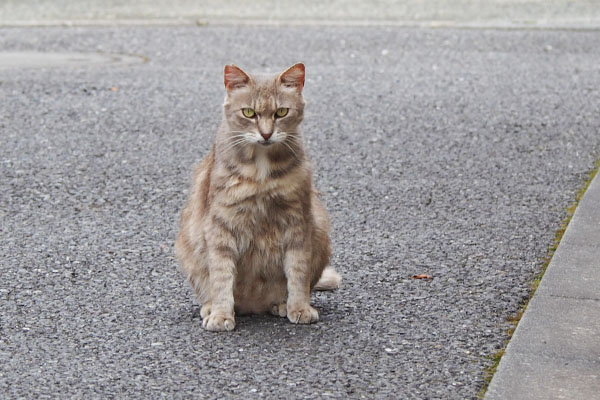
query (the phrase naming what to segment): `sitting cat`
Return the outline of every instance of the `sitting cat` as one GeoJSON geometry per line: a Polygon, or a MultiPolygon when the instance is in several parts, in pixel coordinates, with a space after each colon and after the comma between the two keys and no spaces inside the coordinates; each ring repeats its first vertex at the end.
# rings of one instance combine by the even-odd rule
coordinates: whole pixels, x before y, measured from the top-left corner
{"type": "Polygon", "coordinates": [[[311,165],[304,150],[299,128],[303,117],[304,103],[302,95],[305,77],[305,66],[299,62],[275,77],[247,74],[236,66],[227,65],[223,74],[226,93],[223,118],[212,149],[196,170],[188,202],[181,215],[179,235],[176,244],[176,255],[200,302],[204,328],[211,331],[229,331],[235,328],[234,314],[269,312],[288,319],[294,323],[308,324],[318,321],[318,313],[310,304],[310,294],[312,289],[331,290],[339,288],[340,276],[332,267],[327,267],[330,257],[329,224],[327,214],[313,186],[311,165]]]}

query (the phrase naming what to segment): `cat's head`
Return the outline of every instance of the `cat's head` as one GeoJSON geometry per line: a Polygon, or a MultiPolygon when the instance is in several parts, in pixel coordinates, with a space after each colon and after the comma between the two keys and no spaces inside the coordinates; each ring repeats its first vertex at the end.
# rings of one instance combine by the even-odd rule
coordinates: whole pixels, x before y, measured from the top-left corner
{"type": "Polygon", "coordinates": [[[298,138],[299,125],[303,118],[304,103],[302,95],[305,76],[305,66],[299,62],[276,76],[251,75],[234,65],[225,65],[224,76],[224,83],[227,92],[224,105],[224,115],[229,130],[228,134],[230,142],[242,146],[248,145],[266,147],[273,145],[285,145],[298,138]]]}

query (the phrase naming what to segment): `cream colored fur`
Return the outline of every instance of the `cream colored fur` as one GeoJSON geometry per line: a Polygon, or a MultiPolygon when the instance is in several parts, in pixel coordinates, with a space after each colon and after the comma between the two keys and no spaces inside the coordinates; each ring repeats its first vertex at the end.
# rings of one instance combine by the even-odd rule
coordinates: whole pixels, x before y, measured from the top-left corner
{"type": "Polygon", "coordinates": [[[318,312],[310,304],[310,293],[312,289],[331,290],[339,288],[340,276],[332,267],[327,267],[330,255],[329,224],[327,214],[313,186],[311,165],[305,154],[299,128],[304,110],[302,91],[304,84],[304,65],[297,64],[275,77],[251,76],[235,66],[225,66],[224,82],[227,92],[224,107],[224,118],[216,136],[213,148],[196,170],[188,203],[182,213],[176,251],[180,263],[202,305],[201,312],[204,328],[213,331],[233,330],[235,326],[235,313],[270,313],[287,318],[294,323],[310,323],[318,321],[318,312]]]}

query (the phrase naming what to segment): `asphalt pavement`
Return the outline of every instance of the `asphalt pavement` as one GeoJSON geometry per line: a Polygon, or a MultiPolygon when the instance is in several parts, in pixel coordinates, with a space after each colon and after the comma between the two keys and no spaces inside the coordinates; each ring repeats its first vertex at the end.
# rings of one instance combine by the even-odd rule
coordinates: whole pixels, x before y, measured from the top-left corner
{"type": "MultiPolygon", "coordinates": [[[[393,26],[241,26],[234,24],[61,27],[0,27],[1,52],[69,54],[66,66],[35,65],[0,68],[0,243],[0,391],[5,397],[250,398],[477,398],[494,354],[506,344],[511,317],[528,297],[531,282],[540,271],[561,222],[600,155],[600,49],[596,30],[440,29],[393,26]],[[295,326],[271,316],[241,317],[234,333],[216,334],[202,330],[199,310],[172,254],[178,215],[185,200],[193,164],[206,154],[221,116],[223,64],[233,62],[249,70],[277,71],[299,60],[307,64],[305,139],[315,167],[315,180],[332,218],[333,264],[344,277],[341,290],[312,296],[322,320],[311,326],[295,326]],[[430,274],[433,280],[412,279],[415,274],[430,274]]],[[[597,313],[597,296],[587,300],[588,308],[597,313]]],[[[589,356],[598,355],[592,338],[589,356]]],[[[562,270],[554,260],[548,272],[562,270]]]]}

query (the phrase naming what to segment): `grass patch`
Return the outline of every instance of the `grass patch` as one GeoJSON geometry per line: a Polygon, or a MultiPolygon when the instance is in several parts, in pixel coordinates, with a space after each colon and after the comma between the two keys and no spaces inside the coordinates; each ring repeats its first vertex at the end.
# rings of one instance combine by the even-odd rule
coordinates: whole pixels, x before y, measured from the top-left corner
{"type": "Polygon", "coordinates": [[[501,359],[504,354],[505,350],[508,340],[501,349],[493,355],[487,357],[494,361],[492,365],[484,370],[484,384],[478,393],[477,396],[478,399],[483,399],[490,383],[496,371],[501,359]]]}
{"type": "Polygon", "coordinates": [[[489,385],[505,352],[505,350],[519,322],[527,307],[528,300],[521,306],[516,314],[511,316],[507,320],[510,325],[507,331],[508,336],[500,350],[488,357],[492,361],[492,365],[484,370],[484,384],[477,395],[478,399],[483,399],[489,385]]]}
{"type": "Polygon", "coordinates": [[[508,337],[503,346],[498,352],[489,357],[492,361],[492,365],[484,370],[484,384],[476,397],[482,400],[495,373],[507,346],[532,297],[537,289],[563,237],[579,203],[596,175],[600,169],[600,160],[598,160],[593,170],[587,174],[587,177],[583,185],[576,194],[574,202],[566,208],[566,216],[561,223],[560,227],[556,232],[552,244],[549,246],[547,255],[544,257],[541,270],[534,278],[531,284],[528,298],[519,308],[517,313],[507,318],[507,322],[511,325],[507,331],[508,337]]]}

